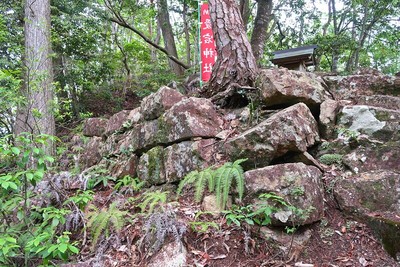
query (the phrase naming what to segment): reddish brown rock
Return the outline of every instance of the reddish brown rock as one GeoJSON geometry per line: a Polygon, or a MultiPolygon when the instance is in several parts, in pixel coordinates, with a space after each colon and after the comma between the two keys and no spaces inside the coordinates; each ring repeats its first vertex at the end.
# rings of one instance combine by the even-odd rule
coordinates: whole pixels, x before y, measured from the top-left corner
{"type": "Polygon", "coordinates": [[[118,178],[123,178],[123,177],[128,175],[131,177],[136,177],[136,171],[138,163],[138,157],[135,155],[128,156],[126,155],[121,155],[121,156],[117,158],[113,164],[111,164],[110,172],[111,176],[118,178]]]}
{"type": "Polygon", "coordinates": [[[397,97],[385,95],[374,95],[370,96],[361,96],[356,100],[356,104],[359,105],[366,105],[375,107],[379,107],[387,109],[398,110],[400,110],[400,97],[397,97]]]}
{"type": "Polygon", "coordinates": [[[320,125],[319,126],[321,137],[325,139],[329,139],[333,138],[335,134],[335,130],[336,118],[339,108],[339,102],[334,100],[326,100],[321,104],[320,109],[319,121],[320,125]]]}
{"type": "Polygon", "coordinates": [[[359,146],[349,153],[343,156],[342,162],[353,172],[356,173],[361,173],[376,170],[388,170],[400,172],[400,142],[370,142],[363,140],[365,141],[359,141],[359,146]]]}
{"type": "Polygon", "coordinates": [[[323,79],[312,73],[290,70],[283,68],[273,68],[262,70],[259,77],[257,87],[261,88],[261,94],[265,106],[290,105],[302,102],[311,107],[321,104],[324,101],[332,98],[328,91],[325,89],[325,85],[323,79]]]}
{"type": "Polygon", "coordinates": [[[317,123],[306,105],[302,103],[298,103],[273,115],[269,118],[254,127],[231,139],[225,145],[225,150],[227,155],[233,159],[249,158],[243,165],[246,167],[252,167],[257,166],[261,167],[266,166],[274,159],[284,155],[288,152],[304,152],[309,147],[315,144],[319,139],[318,128],[317,123]]]}
{"type": "Polygon", "coordinates": [[[194,137],[213,138],[222,130],[223,121],[221,117],[217,112],[213,104],[207,99],[190,97],[192,98],[185,99],[176,104],[163,115],[163,122],[166,124],[162,127],[168,135],[168,142],[175,142],[181,140],[189,139],[194,137]]]}
{"type": "Polygon", "coordinates": [[[84,169],[92,166],[96,164],[100,161],[102,157],[101,154],[102,142],[102,138],[100,137],[94,136],[96,137],[91,137],[89,141],[84,147],[83,153],[80,158],[81,163],[84,165],[84,169]]]}
{"type": "Polygon", "coordinates": [[[101,137],[104,133],[107,126],[108,120],[103,118],[87,118],[89,119],[85,119],[83,123],[83,135],[90,137],[94,136],[98,136],[101,137]]]}
{"type": "Polygon", "coordinates": [[[176,90],[170,88],[163,85],[157,92],[152,94],[148,96],[143,99],[141,105],[141,109],[143,116],[144,120],[152,120],[157,118],[161,115],[167,110],[169,109],[175,104],[184,99],[184,96],[176,90]]]}
{"type": "MultiPolygon", "coordinates": [[[[285,223],[282,219],[274,220],[274,224],[281,225],[305,225],[320,220],[323,216],[324,204],[323,195],[322,172],[317,168],[313,166],[309,166],[302,163],[289,163],[270,166],[245,172],[246,199],[253,203],[258,203],[261,201],[256,199],[260,193],[274,193],[282,198],[288,203],[298,209],[302,209],[302,215],[295,216],[291,215],[290,211],[282,207],[283,211],[282,214],[286,213],[289,217],[285,223]]],[[[273,202],[267,204],[275,205],[273,202]]],[[[277,214],[273,215],[277,218],[277,214]]]]}
{"type": "Polygon", "coordinates": [[[106,128],[105,135],[108,136],[112,134],[118,130],[120,130],[120,129],[127,120],[128,116],[129,116],[130,112],[129,110],[123,110],[113,115],[109,120],[106,128]]]}
{"type": "Polygon", "coordinates": [[[329,87],[329,91],[333,94],[335,99],[355,100],[355,101],[362,95],[370,96],[379,94],[382,95],[389,95],[398,96],[400,93],[400,83],[398,83],[396,77],[375,73],[375,75],[370,73],[366,74],[362,74],[346,76],[328,76],[323,78],[329,87]]]}

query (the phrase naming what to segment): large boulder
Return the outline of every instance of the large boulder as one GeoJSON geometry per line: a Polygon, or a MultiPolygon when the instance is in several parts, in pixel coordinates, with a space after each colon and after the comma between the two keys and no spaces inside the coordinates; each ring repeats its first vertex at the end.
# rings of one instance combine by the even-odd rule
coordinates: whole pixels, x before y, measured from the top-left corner
{"type": "Polygon", "coordinates": [[[130,111],[128,110],[123,110],[119,112],[110,117],[110,118],[108,121],[105,133],[106,136],[108,136],[116,132],[116,131],[121,129],[125,122],[127,122],[127,119],[130,113],[130,111]]]}
{"type": "Polygon", "coordinates": [[[257,85],[261,90],[262,100],[266,106],[290,105],[302,102],[306,104],[310,107],[314,107],[320,104],[324,101],[332,98],[328,91],[325,88],[324,80],[312,73],[290,70],[284,68],[274,68],[262,70],[258,79],[257,85]]]}
{"type": "Polygon", "coordinates": [[[168,135],[168,142],[173,142],[190,139],[195,137],[212,138],[216,136],[222,129],[223,121],[220,114],[218,114],[213,104],[207,99],[191,97],[183,100],[176,104],[163,115],[163,122],[166,124],[162,127],[168,135]]]}
{"type": "Polygon", "coordinates": [[[388,212],[400,213],[400,174],[396,172],[385,170],[379,170],[377,171],[373,171],[361,173],[347,178],[336,181],[334,188],[334,195],[341,209],[348,213],[360,216],[375,212],[383,213],[388,212]]]}
{"type": "Polygon", "coordinates": [[[152,120],[157,118],[161,115],[167,110],[169,109],[175,104],[184,99],[184,96],[176,90],[170,88],[163,85],[157,92],[150,95],[144,98],[141,103],[141,108],[144,120],[152,120]]]}
{"type": "Polygon", "coordinates": [[[360,105],[356,105],[352,106],[345,106],[338,116],[338,127],[343,128],[351,132],[365,134],[375,139],[383,141],[395,141],[400,140],[400,112],[398,109],[397,111],[383,108],[360,105]]]}
{"type": "Polygon", "coordinates": [[[243,165],[245,167],[259,166],[260,167],[266,166],[274,159],[284,155],[288,152],[305,152],[307,148],[313,145],[319,140],[318,127],[317,123],[307,106],[303,103],[299,103],[283,110],[273,115],[264,121],[254,127],[231,139],[226,142],[225,147],[226,154],[233,159],[249,158],[243,165]]]}
{"type": "Polygon", "coordinates": [[[361,96],[356,100],[356,104],[359,105],[366,105],[375,107],[379,107],[387,109],[400,110],[400,97],[391,96],[387,95],[373,95],[371,96],[361,96]]]}
{"type": "Polygon", "coordinates": [[[329,91],[333,94],[335,99],[357,100],[359,96],[364,95],[368,96],[380,94],[383,95],[391,95],[396,96],[400,94],[400,79],[396,77],[390,76],[375,72],[376,73],[362,73],[354,75],[344,76],[327,76],[323,78],[329,87],[329,91]]]}
{"type": "MultiPolygon", "coordinates": [[[[273,193],[283,198],[289,204],[300,210],[302,214],[295,216],[283,207],[283,213],[273,215],[280,220],[273,220],[273,223],[279,225],[303,225],[312,223],[321,219],[323,215],[324,206],[323,195],[322,172],[317,168],[313,166],[309,166],[302,163],[289,163],[285,164],[274,165],[245,172],[246,199],[251,202],[260,203],[257,199],[258,195],[262,193],[273,193]],[[288,221],[284,221],[279,217],[286,212],[288,221]]],[[[272,202],[267,204],[275,205],[276,203],[272,202]]]]}
{"type": "Polygon", "coordinates": [[[102,138],[97,136],[95,136],[90,138],[89,142],[85,145],[84,144],[83,152],[80,158],[82,165],[83,163],[84,169],[85,169],[94,165],[98,163],[102,158],[101,152],[102,146],[102,138]]]}
{"type": "Polygon", "coordinates": [[[206,139],[208,140],[190,141],[186,141],[175,144],[164,149],[164,162],[167,182],[173,182],[178,181],[184,178],[186,174],[194,170],[199,169],[203,169],[211,165],[214,161],[213,156],[217,153],[214,145],[216,139],[206,139]]]}
{"type": "Polygon", "coordinates": [[[339,102],[334,100],[326,100],[321,104],[320,109],[319,121],[320,125],[319,126],[321,137],[325,139],[329,139],[333,137],[335,132],[336,117],[339,109],[339,102]]]}
{"type": "Polygon", "coordinates": [[[391,141],[387,142],[373,142],[366,140],[359,139],[357,147],[347,154],[343,156],[342,161],[351,171],[355,173],[359,173],[371,171],[376,170],[388,170],[400,172],[400,143],[391,141]]]}
{"type": "Polygon", "coordinates": [[[83,135],[86,136],[90,137],[97,136],[101,137],[104,133],[106,129],[108,121],[107,119],[103,118],[87,118],[89,119],[85,119],[83,123],[83,135]]]}
{"type": "Polygon", "coordinates": [[[110,175],[117,178],[122,178],[127,175],[133,178],[136,177],[136,171],[138,164],[138,158],[137,156],[133,154],[134,155],[120,155],[111,165],[109,169],[110,169],[110,175]]]}

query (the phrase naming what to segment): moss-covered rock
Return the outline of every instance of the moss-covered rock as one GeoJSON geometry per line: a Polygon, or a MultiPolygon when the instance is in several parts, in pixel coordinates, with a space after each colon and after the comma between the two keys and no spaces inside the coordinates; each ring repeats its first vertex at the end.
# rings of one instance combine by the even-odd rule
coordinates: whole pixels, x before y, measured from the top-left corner
{"type": "Polygon", "coordinates": [[[137,172],[140,180],[146,181],[147,186],[158,185],[166,183],[165,167],[164,162],[164,147],[158,146],[151,149],[145,153],[140,157],[137,172]]]}

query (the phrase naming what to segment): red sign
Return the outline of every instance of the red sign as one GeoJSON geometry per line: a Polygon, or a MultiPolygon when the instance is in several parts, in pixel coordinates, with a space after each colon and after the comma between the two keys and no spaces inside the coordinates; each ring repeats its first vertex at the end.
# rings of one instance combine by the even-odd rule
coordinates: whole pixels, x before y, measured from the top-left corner
{"type": "Polygon", "coordinates": [[[213,35],[210,16],[209,12],[208,3],[202,3],[200,10],[200,20],[201,24],[200,33],[201,46],[200,44],[201,60],[201,67],[202,81],[207,81],[211,78],[212,66],[214,65],[216,58],[216,50],[213,35]]]}

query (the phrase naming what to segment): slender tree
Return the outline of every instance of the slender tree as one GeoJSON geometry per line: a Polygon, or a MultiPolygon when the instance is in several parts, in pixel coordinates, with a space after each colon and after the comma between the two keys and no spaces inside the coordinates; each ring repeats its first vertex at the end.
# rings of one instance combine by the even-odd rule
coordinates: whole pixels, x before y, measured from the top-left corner
{"type": "Polygon", "coordinates": [[[255,57],[258,64],[262,58],[265,49],[268,33],[268,29],[273,18],[272,12],[273,6],[273,0],[257,0],[258,5],[256,18],[255,18],[253,31],[251,41],[251,47],[255,57]]]}
{"type": "MultiPolygon", "coordinates": [[[[172,57],[178,58],[178,54],[177,51],[173,32],[169,17],[168,6],[167,0],[157,0],[158,13],[157,18],[162,32],[164,43],[165,48],[172,57]]],[[[184,74],[184,69],[180,65],[173,61],[174,60],[169,59],[169,64],[172,70],[175,74],[180,76],[184,74]]]]}
{"type": "MultiPolygon", "coordinates": [[[[44,134],[55,135],[55,125],[54,116],[52,109],[53,92],[52,87],[53,78],[52,67],[50,37],[50,0],[25,0],[25,22],[24,26],[25,40],[25,53],[24,62],[25,68],[24,79],[24,83],[22,87],[22,92],[26,99],[23,105],[19,107],[15,126],[14,130],[17,135],[23,132],[27,132],[33,134],[44,134]]],[[[51,155],[54,149],[49,145],[45,151],[51,155]]]]}

